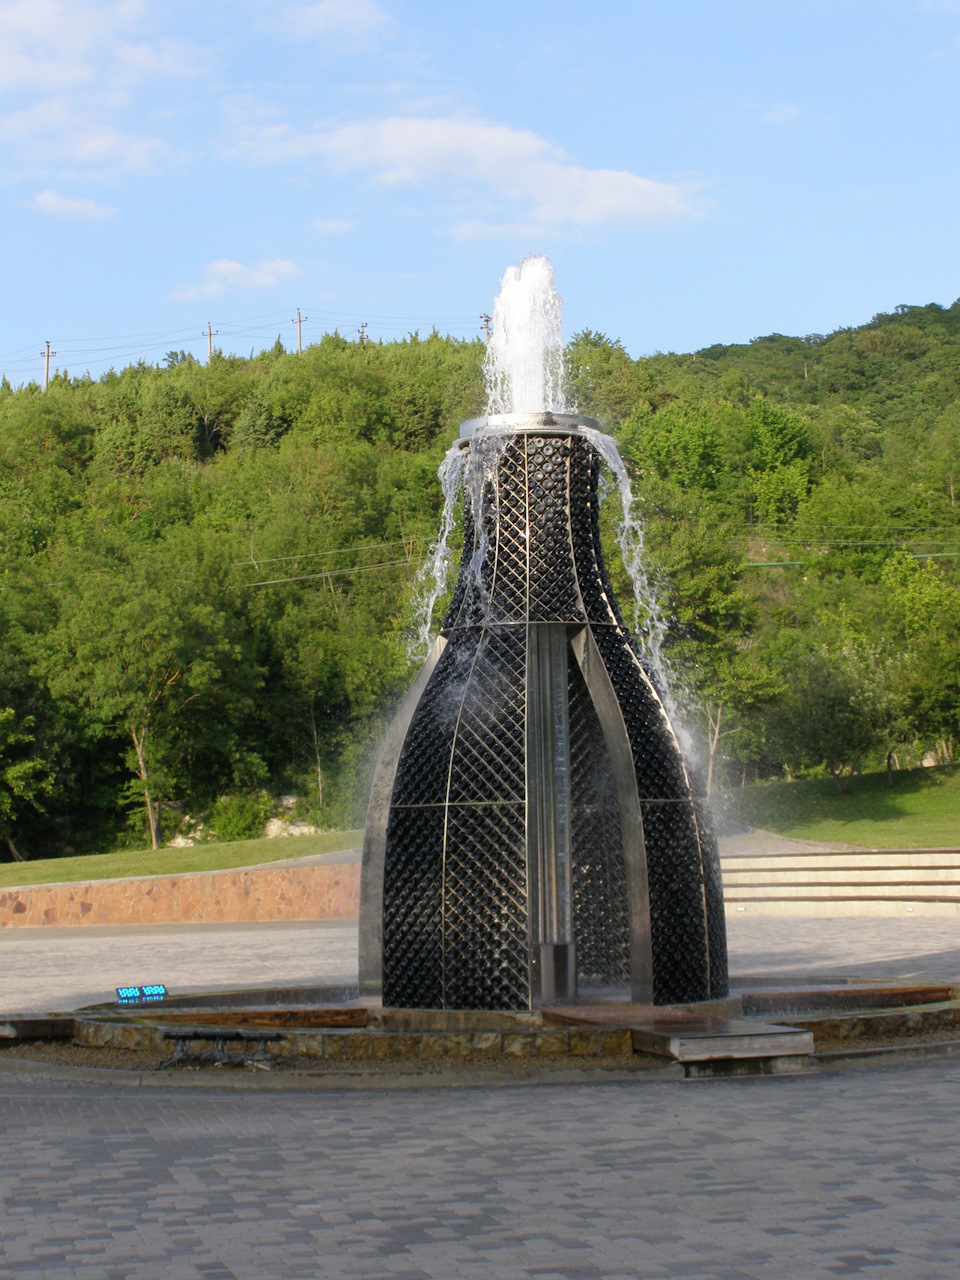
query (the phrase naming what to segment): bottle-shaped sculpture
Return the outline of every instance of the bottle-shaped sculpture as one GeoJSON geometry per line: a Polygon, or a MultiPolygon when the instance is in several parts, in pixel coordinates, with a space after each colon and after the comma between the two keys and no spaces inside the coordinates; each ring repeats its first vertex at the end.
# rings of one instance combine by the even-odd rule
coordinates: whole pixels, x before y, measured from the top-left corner
{"type": "Polygon", "coordinates": [[[602,460],[590,438],[593,420],[552,413],[497,416],[463,424],[461,447],[471,450],[464,493],[465,541],[458,583],[440,634],[388,733],[374,777],[364,845],[361,891],[360,992],[392,1007],[521,1010],[557,1002],[616,997],[660,1005],[706,1001],[727,995],[725,922],[717,846],[664,704],[614,599],[601,553],[598,485],[602,460]]]}

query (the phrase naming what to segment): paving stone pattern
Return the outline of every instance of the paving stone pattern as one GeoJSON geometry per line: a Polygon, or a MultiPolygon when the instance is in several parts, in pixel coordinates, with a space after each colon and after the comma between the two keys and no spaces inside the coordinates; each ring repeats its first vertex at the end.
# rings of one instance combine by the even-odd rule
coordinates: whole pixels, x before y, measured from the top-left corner
{"type": "Polygon", "coordinates": [[[944,1280],[960,1272],[957,1152],[960,1066],[930,1060],[916,1065],[797,1078],[354,1094],[128,1089],[0,1079],[2,1233],[0,1274],[19,1280],[286,1280],[322,1277],[334,1280],[635,1280],[782,1280],[850,1276],[944,1280]]]}
{"type": "Polygon", "coordinates": [[[960,983],[960,920],[947,918],[807,917],[752,917],[728,911],[727,918],[731,974],[761,981],[765,978],[778,982],[807,979],[817,982],[854,979],[960,983]]]}
{"type": "MultiPolygon", "coordinates": [[[[247,986],[306,985],[357,980],[357,931],[355,923],[307,923],[198,926],[133,926],[112,928],[0,930],[0,1011],[69,1009],[112,998],[116,985],[164,981],[172,992],[247,986]]],[[[956,920],[855,918],[851,919],[767,918],[728,915],[731,974],[781,982],[806,978],[817,980],[856,978],[960,983],[960,926],[956,920]]]]}
{"type": "Polygon", "coordinates": [[[164,982],[172,993],[276,985],[285,986],[357,981],[357,923],[327,923],[196,926],[135,926],[81,929],[69,928],[0,931],[0,1013],[28,1010],[72,1009],[115,998],[115,987],[126,984],[164,982]]]}

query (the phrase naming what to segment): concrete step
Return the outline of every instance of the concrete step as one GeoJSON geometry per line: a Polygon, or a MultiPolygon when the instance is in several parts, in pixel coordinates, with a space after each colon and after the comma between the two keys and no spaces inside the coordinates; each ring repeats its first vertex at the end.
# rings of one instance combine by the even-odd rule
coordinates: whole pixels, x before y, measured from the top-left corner
{"type": "Polygon", "coordinates": [[[922,885],[909,881],[891,884],[882,882],[854,884],[809,881],[801,884],[774,882],[759,884],[742,884],[725,886],[725,896],[728,901],[740,901],[764,899],[770,896],[785,898],[886,898],[947,900],[952,899],[960,900],[960,884],[922,885]]]}
{"type": "Polygon", "coordinates": [[[813,1035],[808,1030],[740,1018],[730,1018],[678,1009],[668,1009],[632,1004],[611,1003],[602,1005],[562,1005],[545,1007],[542,1012],[546,1026],[620,1027],[630,1029],[634,1050],[671,1058],[681,1063],[783,1059],[800,1061],[813,1052],[813,1035]]]}
{"type": "Polygon", "coordinates": [[[724,871],[769,870],[780,873],[788,870],[829,869],[868,870],[878,868],[956,868],[960,873],[960,849],[937,850],[881,850],[850,852],[834,851],[821,853],[813,852],[757,855],[725,853],[720,861],[724,871]]]}
{"type": "Polygon", "coordinates": [[[795,896],[777,896],[773,892],[761,898],[741,900],[725,897],[726,913],[730,918],[738,913],[767,917],[793,916],[849,918],[858,917],[896,917],[960,919],[960,898],[882,897],[859,895],[823,897],[795,896]]]}
{"type": "Polygon", "coordinates": [[[960,867],[931,867],[885,866],[866,868],[815,867],[799,869],[792,867],[783,869],[727,867],[722,868],[724,884],[730,886],[826,884],[873,885],[954,885],[960,890],[960,867]]]}
{"type": "Polygon", "coordinates": [[[828,917],[873,916],[960,917],[960,848],[803,852],[761,855],[725,853],[721,861],[727,912],[771,916],[802,915],[828,917]]]}

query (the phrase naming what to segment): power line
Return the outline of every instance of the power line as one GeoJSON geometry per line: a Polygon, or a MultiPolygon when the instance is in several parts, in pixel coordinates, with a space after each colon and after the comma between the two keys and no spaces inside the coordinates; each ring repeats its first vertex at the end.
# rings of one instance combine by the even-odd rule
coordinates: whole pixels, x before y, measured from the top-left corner
{"type": "Polygon", "coordinates": [[[278,557],[256,557],[252,555],[250,561],[233,562],[237,566],[246,566],[251,563],[256,565],[328,556],[368,550],[378,550],[398,546],[404,546],[432,541],[425,537],[411,539],[405,539],[389,542],[366,544],[344,548],[337,548],[325,551],[307,552],[278,557]]]}
{"type": "MultiPolygon", "coordinates": [[[[120,342],[126,344],[133,341],[154,339],[159,342],[189,336],[194,333],[193,324],[179,328],[104,335],[87,335],[60,339],[61,346],[70,346],[75,343],[97,343],[120,342]]],[[[224,334],[251,332],[253,330],[236,327],[252,324],[259,321],[273,321],[280,322],[289,315],[286,309],[235,318],[231,321],[220,320],[216,322],[224,334]]],[[[467,315],[447,316],[406,316],[374,315],[374,320],[397,324],[405,324],[410,322],[473,324],[473,318],[467,315]]],[[[320,317],[337,317],[357,321],[362,313],[330,311],[320,308],[312,308],[320,317]]],[[[0,355],[3,360],[31,353],[34,347],[30,345],[0,355]]],[[[112,350],[98,346],[89,350],[112,350]]]]}
{"type": "Polygon", "coordinates": [[[779,537],[775,541],[787,545],[818,545],[826,547],[841,547],[845,548],[860,547],[898,547],[914,544],[918,541],[928,541],[943,542],[946,538],[923,538],[918,536],[910,539],[881,540],[810,538],[799,537],[795,538],[779,537]]]}
{"type": "MultiPolygon", "coordinates": [[[[189,340],[196,332],[192,326],[177,329],[144,331],[126,334],[74,337],[58,340],[58,350],[49,352],[51,356],[59,354],[65,363],[81,360],[103,363],[108,360],[151,356],[189,340]]],[[[228,322],[220,322],[215,331],[211,320],[201,337],[207,336],[208,358],[212,353],[213,335],[261,338],[265,342],[270,342],[274,322],[280,324],[289,312],[275,311],[236,318],[228,322]]],[[[378,329],[399,332],[425,323],[437,328],[444,326],[466,330],[472,328],[475,322],[471,316],[403,315],[375,314],[373,319],[378,329]]],[[[349,320],[360,324],[360,346],[370,341],[368,320],[360,321],[361,313],[332,311],[322,308],[312,308],[313,319],[321,323],[349,320]]],[[[12,372],[27,369],[36,359],[32,345],[0,354],[0,365],[12,372]]],[[[302,337],[298,343],[298,351],[302,351],[302,337]]]]}
{"type": "MultiPolygon", "coordinates": [[[[370,565],[338,570],[324,571],[317,573],[272,580],[265,580],[247,583],[246,586],[261,586],[330,578],[351,575],[355,573],[385,569],[404,565],[409,567],[411,562],[405,559],[370,565]]],[[[419,568],[419,564],[415,567],[419,568]]]]}
{"type": "MultiPolygon", "coordinates": [[[[813,569],[817,565],[806,562],[789,561],[769,562],[760,562],[744,561],[744,567],[805,567],[813,569]]],[[[923,559],[940,558],[955,558],[960,557],[960,552],[952,551],[948,552],[912,553],[907,558],[923,559]]]]}
{"type": "Polygon", "coordinates": [[[873,522],[869,524],[850,524],[790,523],[763,525],[752,525],[744,524],[739,527],[754,530],[759,537],[767,530],[787,529],[795,532],[808,528],[814,530],[880,530],[890,533],[898,531],[911,532],[935,532],[960,530],[960,524],[947,526],[916,526],[873,522]]]}

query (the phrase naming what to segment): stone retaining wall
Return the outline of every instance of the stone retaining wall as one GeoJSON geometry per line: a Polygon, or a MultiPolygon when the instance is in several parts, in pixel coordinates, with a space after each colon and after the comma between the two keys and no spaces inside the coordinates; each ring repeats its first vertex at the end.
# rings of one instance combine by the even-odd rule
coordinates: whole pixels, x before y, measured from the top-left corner
{"type": "Polygon", "coordinates": [[[0,890],[0,928],[13,927],[287,921],[356,919],[358,915],[360,868],[359,861],[294,867],[265,867],[161,876],[41,885],[0,890]]]}

